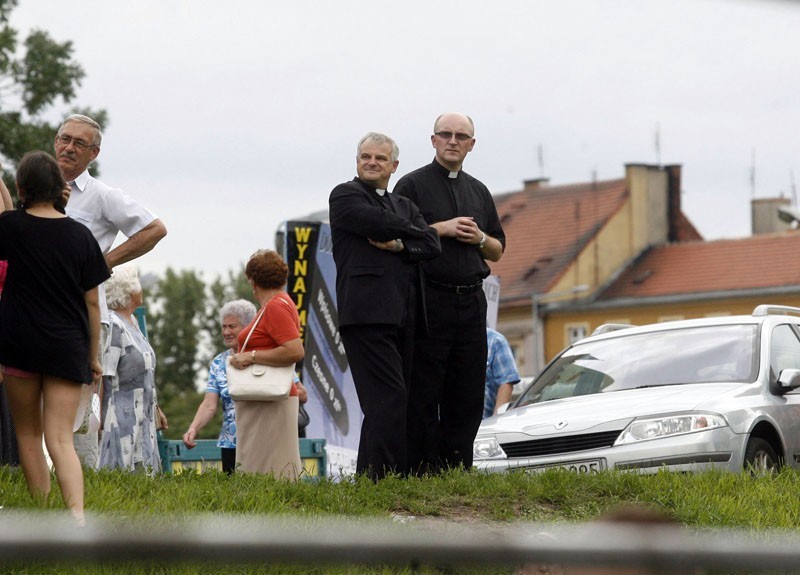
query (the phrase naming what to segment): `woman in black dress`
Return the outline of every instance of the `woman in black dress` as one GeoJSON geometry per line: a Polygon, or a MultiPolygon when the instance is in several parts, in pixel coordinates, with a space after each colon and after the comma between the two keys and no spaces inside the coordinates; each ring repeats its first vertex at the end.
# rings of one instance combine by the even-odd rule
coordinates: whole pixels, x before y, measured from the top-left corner
{"type": "Polygon", "coordinates": [[[72,442],[74,423],[83,385],[99,380],[102,370],[98,356],[99,320],[98,287],[110,274],[98,244],[88,229],[64,214],[64,181],[55,159],[45,152],[30,152],[23,157],[17,169],[17,187],[22,209],[0,213],[0,259],[8,259],[8,270],[0,307],[0,357],[8,399],[16,431],[20,461],[30,492],[34,497],[46,499],[50,492],[50,474],[42,446],[42,437],[51,457],[64,500],[73,517],[82,525],[84,521],[83,473],[72,442]]]}

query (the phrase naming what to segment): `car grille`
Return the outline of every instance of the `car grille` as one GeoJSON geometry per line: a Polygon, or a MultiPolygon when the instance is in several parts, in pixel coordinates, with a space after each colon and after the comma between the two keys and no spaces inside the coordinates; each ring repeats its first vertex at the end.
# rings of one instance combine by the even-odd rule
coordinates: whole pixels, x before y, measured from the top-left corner
{"type": "Polygon", "coordinates": [[[509,458],[531,457],[564,453],[603,448],[612,446],[622,430],[615,430],[606,432],[577,435],[552,437],[542,439],[500,444],[503,450],[509,458]]]}

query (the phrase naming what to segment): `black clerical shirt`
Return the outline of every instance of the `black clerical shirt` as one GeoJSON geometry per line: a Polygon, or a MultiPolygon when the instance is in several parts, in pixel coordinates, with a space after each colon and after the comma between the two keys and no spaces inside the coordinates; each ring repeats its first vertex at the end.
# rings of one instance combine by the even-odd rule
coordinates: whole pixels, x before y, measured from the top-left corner
{"type": "MultiPolygon", "coordinates": [[[[426,222],[431,224],[461,216],[472,216],[480,229],[487,235],[499,240],[505,249],[505,235],[501,226],[494,202],[486,186],[478,180],[463,171],[455,172],[455,177],[450,177],[451,172],[434,159],[432,163],[407,174],[398,181],[393,193],[411,199],[419,208],[426,222]]],[[[433,260],[422,262],[427,278],[439,282],[455,285],[472,285],[489,275],[490,270],[477,245],[468,244],[451,237],[441,237],[442,254],[433,260]]]]}

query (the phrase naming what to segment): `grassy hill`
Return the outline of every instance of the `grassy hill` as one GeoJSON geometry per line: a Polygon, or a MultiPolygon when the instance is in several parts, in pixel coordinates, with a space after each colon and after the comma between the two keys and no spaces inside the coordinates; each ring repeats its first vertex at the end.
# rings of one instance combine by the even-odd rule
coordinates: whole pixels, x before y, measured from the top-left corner
{"type": "MultiPolygon", "coordinates": [[[[478,527],[519,522],[586,522],[626,502],[651,507],[690,527],[735,527],[750,530],[779,529],[796,530],[800,524],[800,475],[790,470],[760,477],[723,473],[642,475],[606,472],[594,475],[578,475],[556,470],[534,475],[522,473],[494,474],[455,472],[428,478],[389,478],[377,484],[361,479],[290,484],[259,476],[229,476],[219,473],[165,475],[153,478],[120,472],[89,472],[85,475],[87,516],[149,518],[162,524],[171,518],[203,513],[243,515],[344,516],[351,518],[386,518],[458,522],[478,527]]],[[[25,566],[23,573],[239,573],[514,573],[512,568],[447,571],[430,566],[379,567],[343,566],[232,566],[184,564],[169,566],[131,565],[125,566],[25,566]]],[[[0,520],[3,511],[64,509],[55,483],[52,497],[48,503],[32,502],[20,470],[0,466],[0,520]]]]}

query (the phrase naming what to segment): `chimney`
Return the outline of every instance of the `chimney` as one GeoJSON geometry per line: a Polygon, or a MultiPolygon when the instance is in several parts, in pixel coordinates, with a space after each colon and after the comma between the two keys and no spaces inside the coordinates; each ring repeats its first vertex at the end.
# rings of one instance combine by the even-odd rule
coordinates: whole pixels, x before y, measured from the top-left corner
{"type": "Polygon", "coordinates": [[[680,226],[681,210],[681,181],[682,169],[681,165],[667,165],[664,168],[667,173],[668,181],[668,224],[669,228],[668,235],[668,241],[673,242],[680,240],[678,231],[680,226]]]}
{"type": "Polygon", "coordinates": [[[778,197],[776,198],[760,198],[751,200],[751,216],[752,234],[755,235],[779,232],[792,229],[791,219],[788,223],[779,217],[779,208],[783,207],[787,208],[791,208],[791,202],[789,198],[778,197]]]}
{"type": "Polygon", "coordinates": [[[549,182],[549,178],[538,178],[526,180],[523,181],[524,187],[523,192],[531,192],[539,190],[547,186],[549,182]]]}

